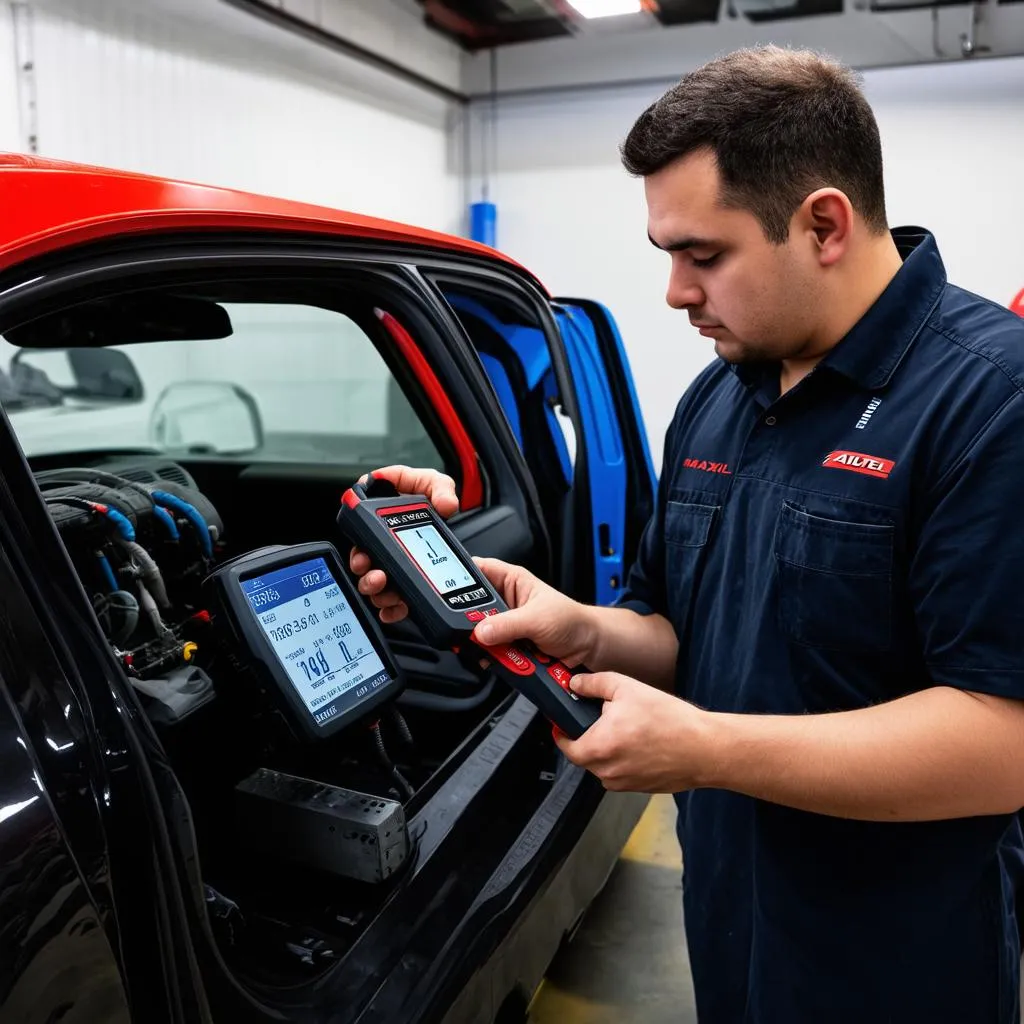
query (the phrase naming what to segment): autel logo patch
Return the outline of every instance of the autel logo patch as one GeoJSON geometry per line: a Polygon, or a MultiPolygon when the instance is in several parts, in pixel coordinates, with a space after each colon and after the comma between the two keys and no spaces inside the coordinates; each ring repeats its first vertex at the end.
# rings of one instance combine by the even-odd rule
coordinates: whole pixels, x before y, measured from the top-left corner
{"type": "Polygon", "coordinates": [[[888,477],[895,465],[894,461],[854,452],[841,450],[831,452],[823,461],[822,466],[832,468],[843,469],[884,479],[888,477]]]}
{"type": "Polygon", "coordinates": [[[696,470],[727,475],[732,475],[727,464],[691,458],[686,458],[683,463],[684,467],[696,470]]]}

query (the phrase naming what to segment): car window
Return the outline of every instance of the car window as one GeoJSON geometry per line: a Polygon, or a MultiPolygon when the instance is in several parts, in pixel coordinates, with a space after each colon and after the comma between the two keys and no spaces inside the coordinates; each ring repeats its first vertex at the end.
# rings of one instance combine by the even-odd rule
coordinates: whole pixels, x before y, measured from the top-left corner
{"type": "Polygon", "coordinates": [[[367,334],[347,315],[312,305],[263,302],[220,302],[230,321],[230,336],[116,345],[87,353],[98,366],[83,361],[81,351],[18,348],[5,341],[0,344],[0,399],[28,456],[93,449],[151,449],[197,455],[242,454],[260,460],[378,465],[398,461],[443,469],[442,458],[388,366],[367,334]],[[141,397],[132,394],[132,373],[141,385],[141,397]],[[127,362],[113,364],[113,352],[122,353],[127,362]]]}

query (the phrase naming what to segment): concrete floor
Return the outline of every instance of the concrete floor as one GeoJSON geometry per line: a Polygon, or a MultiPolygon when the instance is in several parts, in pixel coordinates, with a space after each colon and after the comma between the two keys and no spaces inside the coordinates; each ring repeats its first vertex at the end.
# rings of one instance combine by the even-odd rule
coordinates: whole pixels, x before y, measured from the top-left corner
{"type": "Polygon", "coordinates": [[[697,1020],[682,927],[680,850],[675,836],[675,806],[670,796],[657,796],[652,799],[606,885],[589,910],[574,938],[552,965],[531,1006],[528,1024],[696,1024],[697,1020]]]}

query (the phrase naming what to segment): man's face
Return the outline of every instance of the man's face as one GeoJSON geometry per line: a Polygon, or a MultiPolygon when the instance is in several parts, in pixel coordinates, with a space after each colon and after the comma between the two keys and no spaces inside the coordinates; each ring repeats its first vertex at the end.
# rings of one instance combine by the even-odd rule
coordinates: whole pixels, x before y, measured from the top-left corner
{"type": "Polygon", "coordinates": [[[729,362],[796,359],[813,354],[815,325],[820,321],[825,297],[811,233],[791,230],[789,240],[778,246],[769,243],[753,213],[724,206],[720,201],[720,179],[714,156],[705,150],[686,156],[645,179],[649,235],[654,244],[670,252],[672,262],[666,299],[673,308],[685,310],[702,335],[713,338],[717,354],[729,362]]]}

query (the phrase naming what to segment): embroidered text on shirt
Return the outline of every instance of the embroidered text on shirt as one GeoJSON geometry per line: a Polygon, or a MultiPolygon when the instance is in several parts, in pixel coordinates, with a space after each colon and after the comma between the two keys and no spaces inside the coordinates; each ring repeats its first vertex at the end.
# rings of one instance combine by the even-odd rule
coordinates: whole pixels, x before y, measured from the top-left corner
{"type": "Polygon", "coordinates": [[[861,430],[865,428],[874,412],[881,403],[882,399],[878,397],[873,397],[857,422],[854,428],[861,430]]]}

